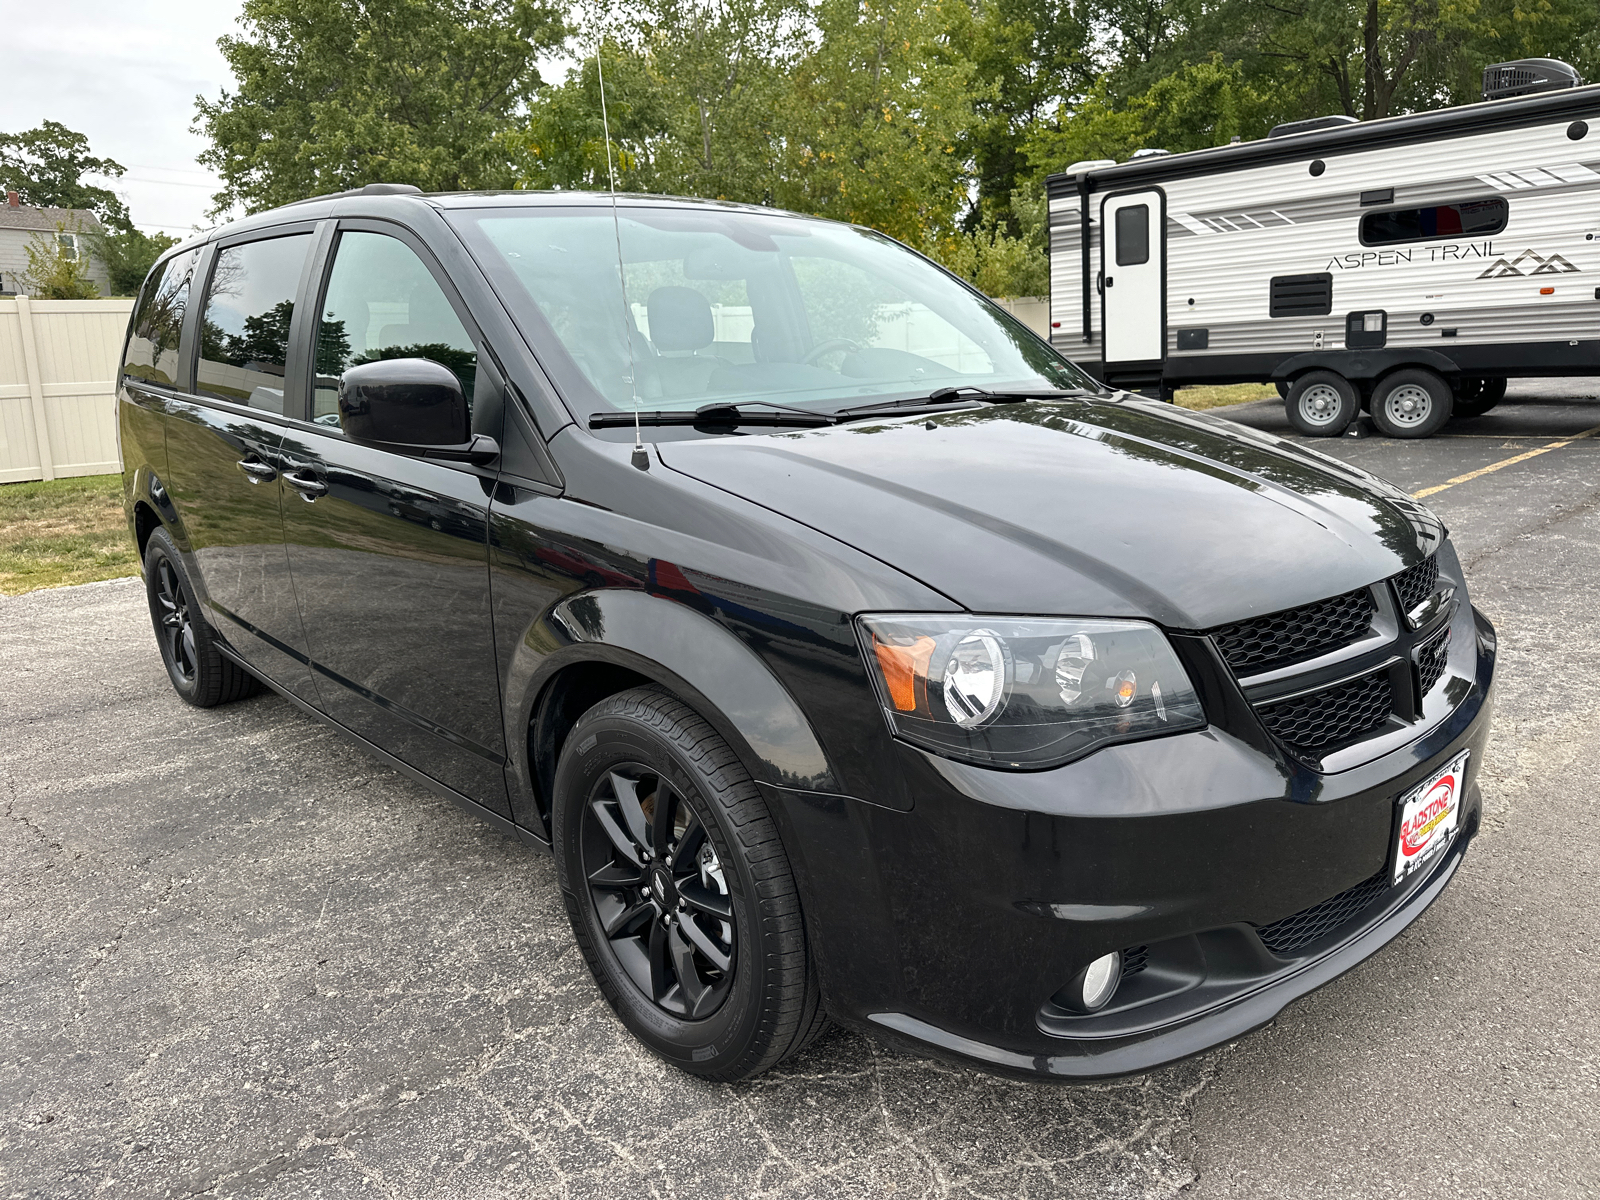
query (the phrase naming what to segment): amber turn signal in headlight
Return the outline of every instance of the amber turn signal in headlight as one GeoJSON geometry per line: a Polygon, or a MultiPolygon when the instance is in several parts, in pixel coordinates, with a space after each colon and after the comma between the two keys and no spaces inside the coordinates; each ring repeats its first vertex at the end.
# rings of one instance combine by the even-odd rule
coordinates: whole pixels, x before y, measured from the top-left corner
{"type": "Polygon", "coordinates": [[[990,766],[1033,768],[1058,765],[1104,744],[1203,727],[1204,716],[1191,682],[1159,628],[1142,621],[890,614],[859,617],[861,644],[884,710],[895,735],[943,755],[990,766]]]}

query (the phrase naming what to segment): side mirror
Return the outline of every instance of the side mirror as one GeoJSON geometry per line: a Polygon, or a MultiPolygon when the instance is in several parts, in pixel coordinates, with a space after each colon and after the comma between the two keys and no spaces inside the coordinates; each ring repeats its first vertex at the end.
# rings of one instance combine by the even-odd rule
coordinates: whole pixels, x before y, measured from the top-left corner
{"type": "Polygon", "coordinates": [[[471,434],[468,405],[458,377],[439,363],[417,357],[377,361],[352,367],[339,378],[338,403],[340,424],[346,435],[354,442],[417,456],[480,464],[497,457],[501,449],[492,437],[471,434]]]}

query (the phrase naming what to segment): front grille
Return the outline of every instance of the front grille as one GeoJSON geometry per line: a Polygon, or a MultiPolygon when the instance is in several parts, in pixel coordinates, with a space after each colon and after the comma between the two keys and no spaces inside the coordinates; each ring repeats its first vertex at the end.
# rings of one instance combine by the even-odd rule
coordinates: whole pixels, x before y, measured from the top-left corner
{"type": "Polygon", "coordinates": [[[1442,632],[1417,652],[1416,658],[1419,675],[1419,699],[1428,695],[1443,675],[1447,663],[1450,640],[1450,630],[1447,626],[1442,632]]]}
{"type": "Polygon", "coordinates": [[[1149,951],[1148,946],[1143,945],[1123,950],[1122,956],[1121,979],[1143,972],[1148,964],[1149,951]]]}
{"type": "Polygon", "coordinates": [[[1332,687],[1287,701],[1259,706],[1257,711],[1267,729],[1297,751],[1310,755],[1374,731],[1384,724],[1393,708],[1393,699],[1387,671],[1378,671],[1332,687]]]}
{"type": "Polygon", "coordinates": [[[1333,932],[1365,909],[1390,886],[1387,866],[1368,879],[1328,899],[1282,919],[1255,928],[1266,949],[1275,955],[1287,956],[1333,932]]]}
{"type": "Polygon", "coordinates": [[[1360,640],[1370,627],[1374,606],[1369,589],[1362,588],[1323,601],[1210,630],[1216,644],[1234,673],[1242,675],[1314,657],[1360,640]]]}
{"type": "Polygon", "coordinates": [[[1408,613],[1433,595],[1438,582],[1438,566],[1436,557],[1431,556],[1422,562],[1393,577],[1393,582],[1400,599],[1402,613],[1408,613]]]}

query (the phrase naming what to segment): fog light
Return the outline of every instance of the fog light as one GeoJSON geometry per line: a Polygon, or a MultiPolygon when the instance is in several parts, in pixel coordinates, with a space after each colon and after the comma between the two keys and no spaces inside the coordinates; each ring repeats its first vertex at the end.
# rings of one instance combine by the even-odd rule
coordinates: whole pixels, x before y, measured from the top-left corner
{"type": "Polygon", "coordinates": [[[1120,952],[1112,952],[1093,961],[1084,969],[1069,988],[1068,992],[1082,1012],[1094,1012],[1102,1008],[1110,1001],[1121,980],[1122,957],[1120,952]]]}

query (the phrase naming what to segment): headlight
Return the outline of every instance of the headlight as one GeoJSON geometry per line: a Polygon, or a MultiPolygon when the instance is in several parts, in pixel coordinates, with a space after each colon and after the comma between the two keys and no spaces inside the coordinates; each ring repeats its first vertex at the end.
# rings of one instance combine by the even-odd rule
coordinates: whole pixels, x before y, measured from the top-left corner
{"type": "Polygon", "coordinates": [[[888,614],[858,618],[863,650],[889,724],[897,736],[945,756],[991,766],[1038,768],[1066,762],[1100,745],[1203,727],[1206,720],[1193,686],[1161,631],[1142,621],[888,614]]]}

